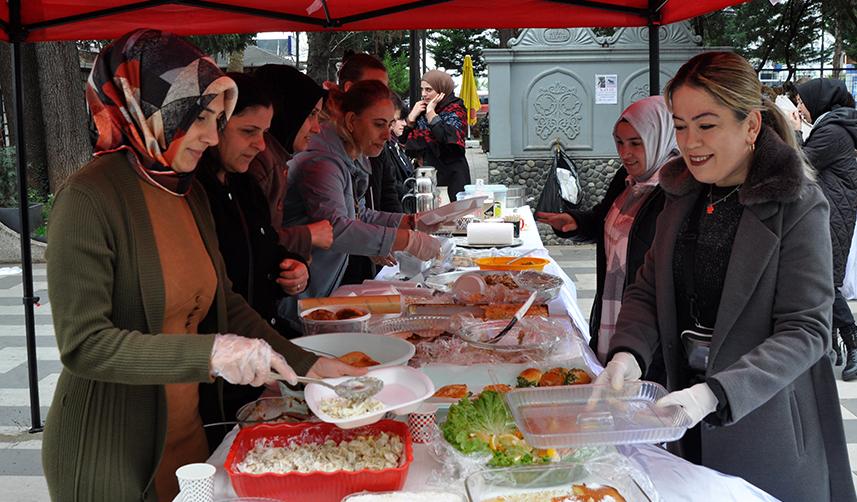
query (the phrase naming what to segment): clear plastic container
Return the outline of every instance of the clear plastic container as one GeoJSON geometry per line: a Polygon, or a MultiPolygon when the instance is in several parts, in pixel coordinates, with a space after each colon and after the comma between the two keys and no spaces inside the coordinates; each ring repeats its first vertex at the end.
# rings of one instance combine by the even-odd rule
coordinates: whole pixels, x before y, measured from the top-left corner
{"type": "Polygon", "coordinates": [[[371,318],[371,313],[365,308],[361,306],[352,306],[342,305],[340,306],[329,306],[313,308],[303,311],[300,315],[304,330],[305,335],[313,335],[325,333],[360,332],[367,332],[369,319],[371,318]],[[307,317],[311,313],[318,310],[327,310],[336,314],[345,309],[354,309],[365,313],[364,315],[348,319],[326,320],[314,320],[307,317]]]}
{"type": "Polygon", "coordinates": [[[254,425],[258,423],[297,423],[307,421],[312,417],[305,400],[294,396],[280,396],[278,397],[266,397],[258,399],[243,406],[235,414],[240,428],[254,425]]]}
{"type": "Polygon", "coordinates": [[[561,326],[547,319],[531,318],[523,318],[514,327],[499,340],[493,343],[488,342],[503,330],[510,320],[483,321],[474,319],[471,323],[466,320],[462,320],[462,329],[457,332],[460,338],[470,345],[483,349],[505,352],[517,352],[529,354],[536,356],[540,354],[544,356],[551,354],[554,348],[559,342],[563,333],[561,326]]]}
{"type": "Polygon", "coordinates": [[[444,316],[431,316],[427,315],[423,316],[418,315],[416,316],[408,316],[381,320],[370,324],[369,329],[370,333],[388,335],[400,333],[410,333],[430,335],[445,331],[449,331],[451,322],[451,318],[444,316]]]}
{"type": "MultiPolygon", "coordinates": [[[[653,500],[651,496],[643,492],[627,467],[604,461],[588,461],[584,463],[564,463],[548,466],[525,466],[485,470],[469,475],[464,483],[470,502],[481,502],[491,500],[506,500],[510,502],[517,500],[536,500],[549,502],[571,494],[574,485],[585,485],[590,489],[610,487],[616,490],[623,499],[630,502],[653,500]]],[[[620,500],[615,498],[588,498],[584,496],[578,500],[620,500]]]]}
{"type": "Polygon", "coordinates": [[[683,436],[692,419],[678,406],[656,407],[655,402],[667,394],[666,389],[654,382],[626,382],[621,391],[616,391],[609,385],[581,385],[519,389],[506,394],[505,398],[518,427],[529,445],[540,448],[559,448],[589,446],[669,442],[683,436]]]}

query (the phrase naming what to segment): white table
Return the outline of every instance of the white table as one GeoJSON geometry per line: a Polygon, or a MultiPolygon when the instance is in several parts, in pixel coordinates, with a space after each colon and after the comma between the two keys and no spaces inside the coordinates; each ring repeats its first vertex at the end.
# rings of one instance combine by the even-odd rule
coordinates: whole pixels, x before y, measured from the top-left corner
{"type": "MultiPolygon", "coordinates": [[[[714,470],[692,464],[654,445],[620,446],[619,451],[627,457],[641,470],[649,476],[663,501],[716,501],[721,502],[774,501],[778,500],[740,478],[722,474],[714,470]]],[[[550,305],[551,313],[565,312],[578,330],[588,340],[588,326],[577,302],[575,285],[554,260],[548,256],[538,233],[532,213],[528,206],[517,209],[525,221],[525,229],[521,232],[522,246],[514,249],[519,253],[534,250],[533,256],[540,256],[550,260],[544,271],[561,277],[565,283],[558,298],[550,305]]],[[[422,444],[414,444],[414,460],[409,471],[404,489],[411,491],[424,489],[431,474],[439,465],[429,454],[428,447],[422,444]]],[[[217,467],[215,482],[216,497],[224,498],[235,495],[223,466],[229,449],[237,434],[236,426],[207,461],[217,467]]],[[[397,267],[385,267],[378,275],[378,279],[391,280],[398,271],[397,267]]],[[[587,359],[595,362],[594,354],[586,347],[589,352],[587,359]]],[[[459,491],[463,492],[463,486],[455,486],[459,491]]]]}

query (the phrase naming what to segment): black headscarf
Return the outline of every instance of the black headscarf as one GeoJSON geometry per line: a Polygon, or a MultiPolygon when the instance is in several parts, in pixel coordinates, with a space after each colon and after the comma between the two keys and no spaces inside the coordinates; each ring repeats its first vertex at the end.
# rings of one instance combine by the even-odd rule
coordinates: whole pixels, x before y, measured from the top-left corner
{"type": "Polygon", "coordinates": [[[326,91],[309,77],[292,66],[284,65],[269,64],[256,69],[254,74],[261,83],[267,87],[273,102],[274,114],[270,128],[270,132],[289,153],[293,154],[293,143],[298,132],[318,101],[326,95],[326,91]]]}
{"type": "Polygon", "coordinates": [[[840,107],[854,107],[854,100],[843,81],[835,79],[821,78],[815,78],[797,86],[797,92],[810,114],[813,122],[817,121],[820,116],[827,112],[840,107]]]}

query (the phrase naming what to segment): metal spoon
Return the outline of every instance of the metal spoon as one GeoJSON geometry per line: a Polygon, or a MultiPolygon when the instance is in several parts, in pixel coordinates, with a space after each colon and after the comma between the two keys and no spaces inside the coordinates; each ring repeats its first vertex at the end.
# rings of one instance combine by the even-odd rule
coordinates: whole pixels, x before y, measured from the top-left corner
{"type": "Polygon", "coordinates": [[[513,259],[506,263],[505,266],[511,265],[523,259],[528,257],[533,254],[537,250],[533,249],[516,258],[513,259]]]}
{"type": "MultiPolygon", "coordinates": [[[[297,381],[303,383],[311,383],[318,384],[331,389],[340,397],[352,401],[363,401],[377,394],[382,390],[384,385],[383,381],[375,377],[363,376],[349,379],[335,385],[325,381],[326,380],[298,376],[297,381]]],[[[281,376],[273,372],[271,377],[280,380],[286,380],[281,376]]]]}

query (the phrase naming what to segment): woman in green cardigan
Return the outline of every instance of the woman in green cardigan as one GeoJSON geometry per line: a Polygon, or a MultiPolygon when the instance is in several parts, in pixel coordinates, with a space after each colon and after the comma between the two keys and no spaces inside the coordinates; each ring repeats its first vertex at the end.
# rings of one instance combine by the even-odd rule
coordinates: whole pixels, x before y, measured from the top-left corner
{"type": "Polygon", "coordinates": [[[362,370],[310,354],[284,339],[230,289],[205,192],[192,176],[203,150],[218,143],[218,132],[234,108],[237,89],[209,58],[178,37],[153,30],[138,30],[122,37],[101,51],[88,81],[87,99],[98,134],[95,158],[73,175],[58,193],[49,232],[48,277],[56,336],[63,366],[46,424],[43,442],[43,464],[52,500],[75,501],[114,500],[171,500],[178,493],[174,468],[187,463],[205,461],[209,453],[198,410],[198,384],[220,378],[234,384],[263,385],[272,369],[294,382],[295,373],[321,377],[362,374],[362,370]]]}

